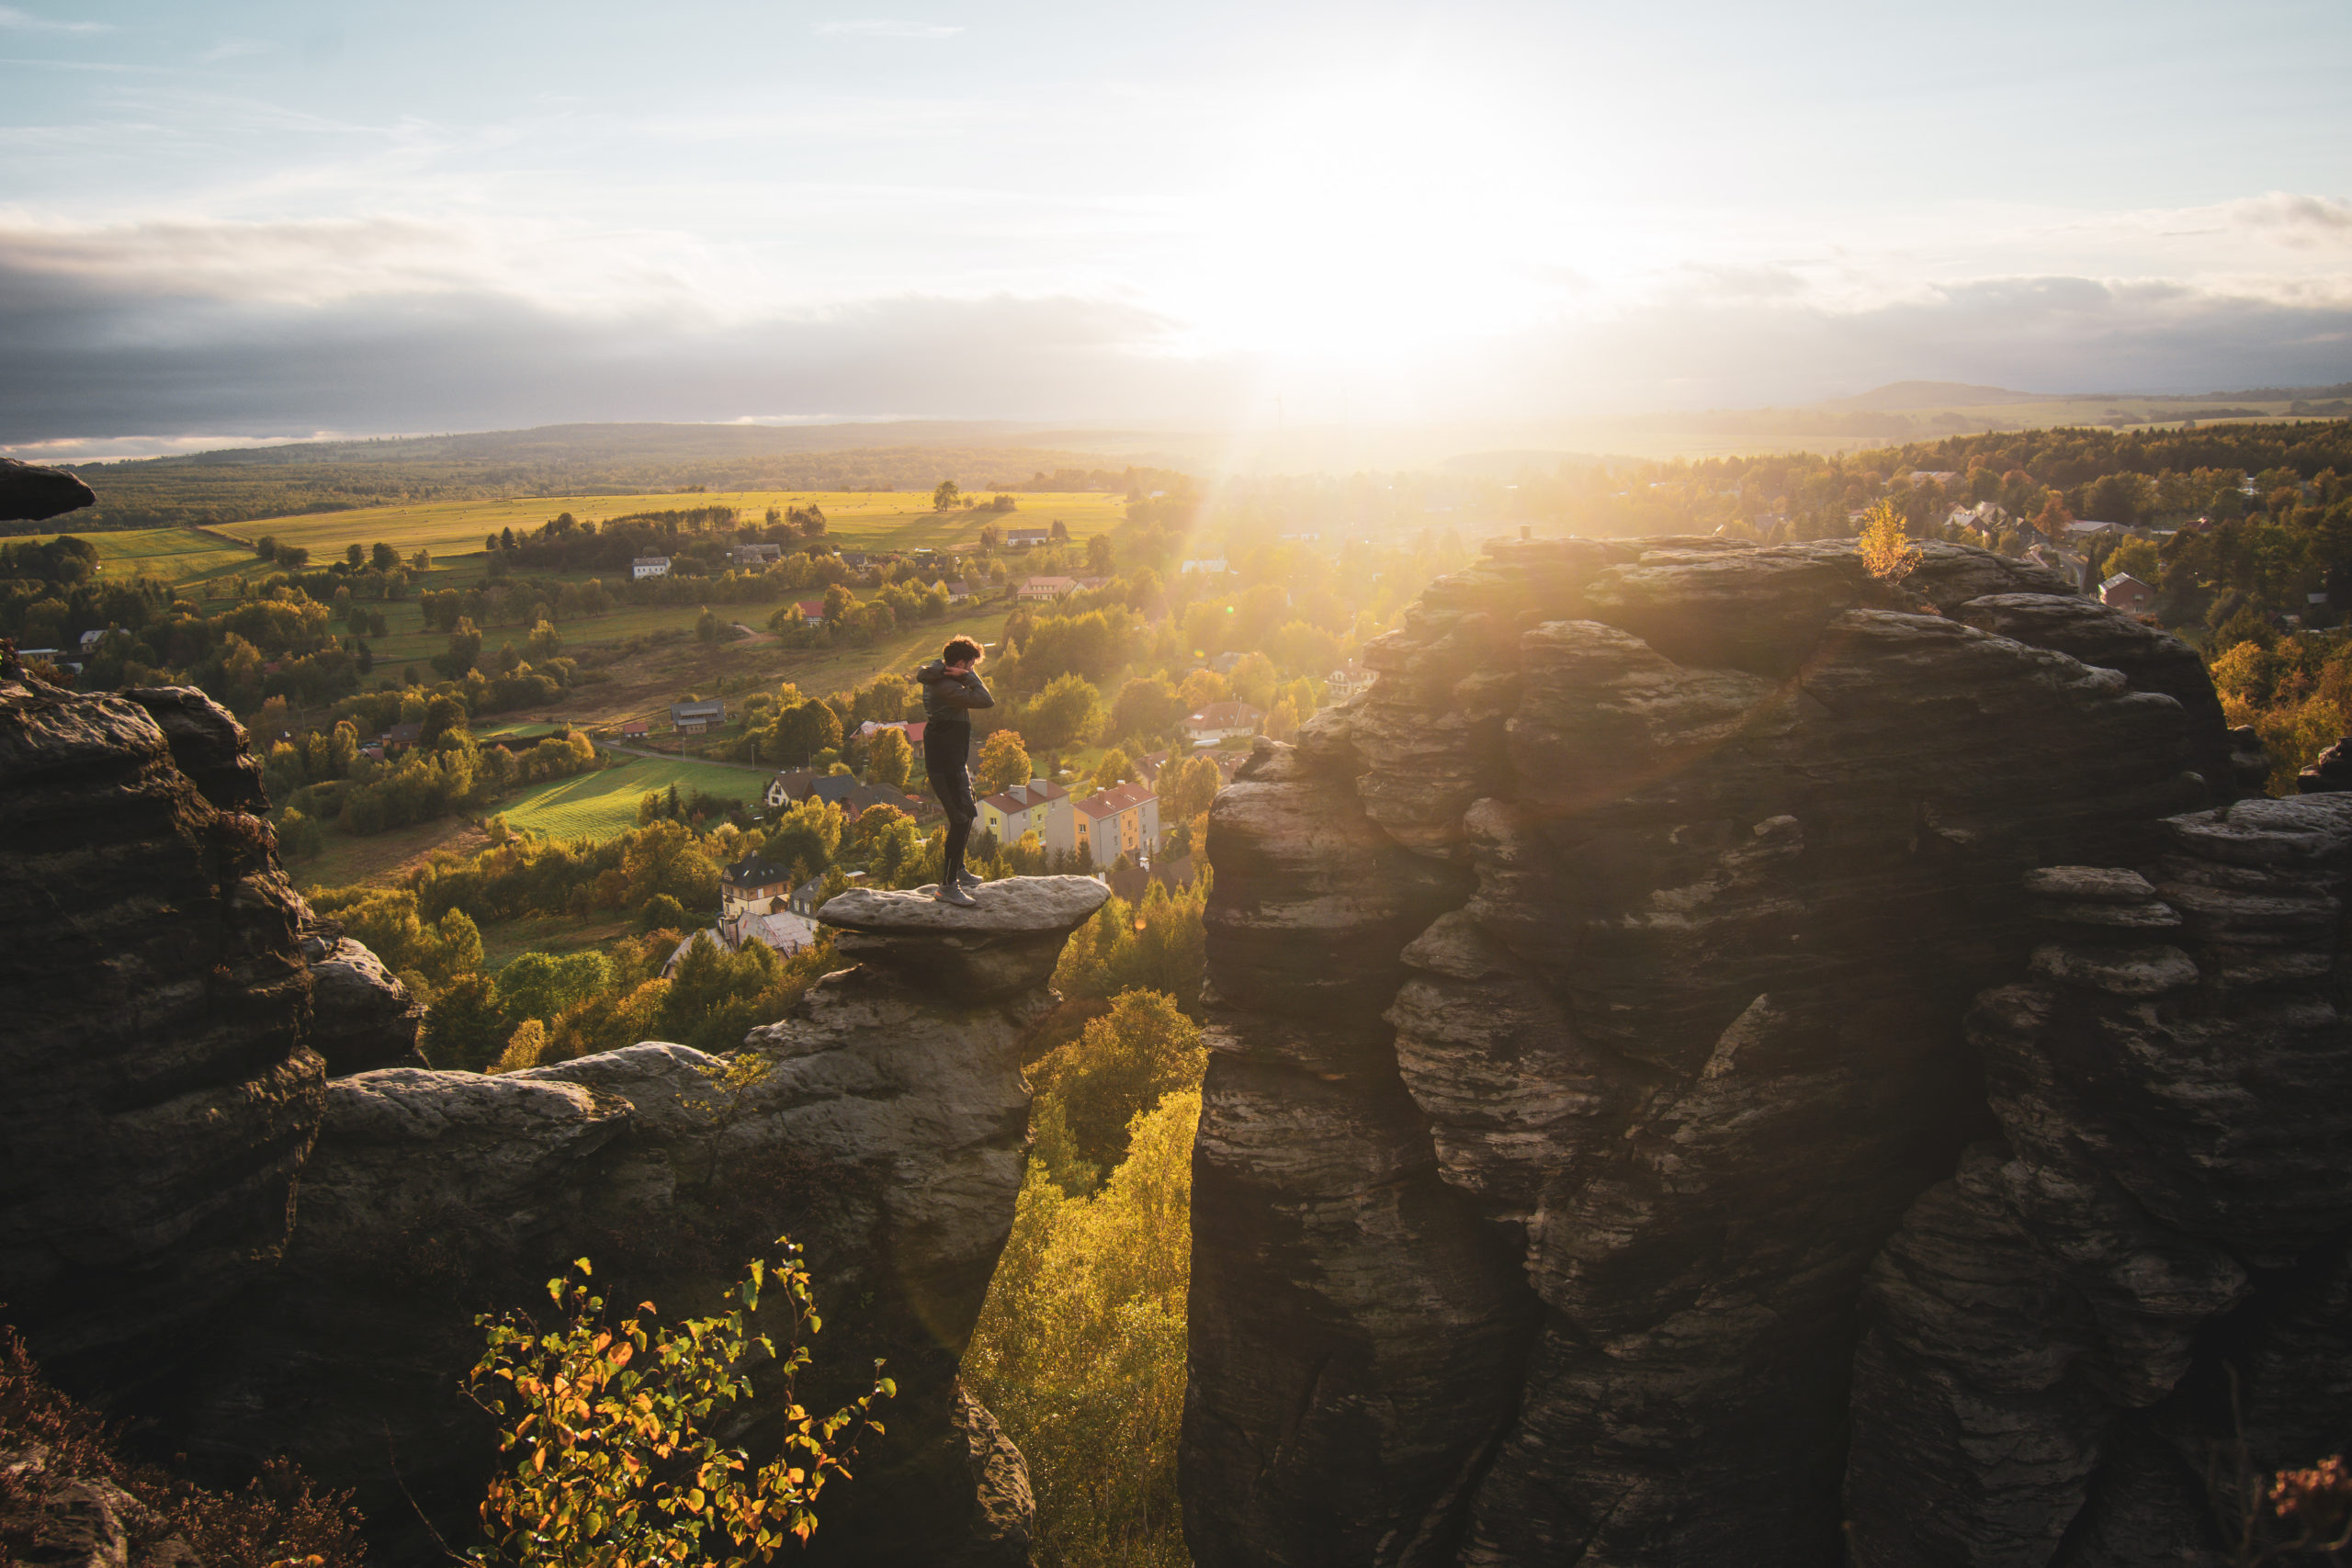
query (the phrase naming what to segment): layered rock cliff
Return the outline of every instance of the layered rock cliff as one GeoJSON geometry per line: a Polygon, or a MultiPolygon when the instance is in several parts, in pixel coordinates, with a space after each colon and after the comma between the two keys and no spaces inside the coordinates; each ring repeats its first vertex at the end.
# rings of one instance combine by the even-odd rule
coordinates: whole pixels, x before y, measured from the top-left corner
{"type": "MultiPolygon", "coordinates": [[[[356,1488],[380,1562],[438,1561],[435,1539],[468,1540],[494,1451],[487,1418],[459,1391],[482,1346],[476,1314],[542,1303],[541,1282],[583,1254],[620,1301],[653,1300],[669,1315],[703,1309],[785,1233],[804,1246],[828,1324],[800,1397],[825,1410],[862,1391],[878,1357],[898,1386],[845,1483],[825,1493],[814,1562],[1024,1564],[1032,1510],[1021,1456],[955,1376],[1012,1221],[1028,1129],[1021,1043],[1051,1001],[1048,981],[1064,939],[1108,897],[1091,878],[1023,878],[990,886],[969,911],[909,894],[845,894],[823,912],[846,964],[742,1047],[763,1070],[720,1085],[725,1061],[660,1042],[503,1077],[427,1071],[415,1053],[420,1010],[366,948],[312,916],[279,871],[244,733],[202,694],[179,689],[90,697],[12,679],[0,682],[0,986],[15,1025],[0,1041],[0,1298],[62,1385],[139,1420],[151,1439],[227,1478],[288,1454],[329,1488],[356,1488]]],[[[772,1398],[732,1437],[760,1451],[786,1416],[772,1398]]]]}
{"type": "Polygon", "coordinates": [[[8,1015],[0,1040],[0,1300],[58,1381],[101,1397],[136,1388],[169,1368],[192,1333],[276,1258],[288,1236],[295,1179],[320,1124],[326,1073],[309,1042],[313,1005],[297,932],[305,911],[277,864],[255,768],[234,720],[196,692],[164,689],[88,698],[21,679],[0,678],[0,990],[8,1015]]]}
{"type": "MultiPolygon", "coordinates": [[[[1028,1130],[1021,1041],[1050,1004],[1047,982],[1063,940],[1108,897],[1091,879],[1054,876],[994,885],[969,912],[910,894],[852,892],[823,911],[848,967],[820,981],[791,1017],[753,1032],[744,1044],[767,1069],[740,1093],[713,1083],[721,1060],[660,1042],[501,1077],[392,1067],[333,1079],[284,1267],[175,1419],[203,1453],[221,1460],[288,1451],[326,1483],[356,1486],[379,1547],[395,1562],[430,1557],[425,1517],[450,1540],[469,1530],[491,1461],[490,1429],[458,1386],[481,1348],[477,1313],[523,1304],[572,1257],[590,1256],[616,1300],[652,1299],[667,1315],[708,1309],[743,1265],[787,1232],[805,1247],[828,1323],[798,1398],[825,1410],[854,1395],[878,1357],[898,1386],[845,1485],[826,1493],[810,1561],[848,1563],[1024,1564],[1032,1511],[1021,1457],[955,1378],[1013,1214],[1028,1130]]],[[[785,1404],[752,1403],[741,1438],[756,1451],[781,1433],[785,1404]]]]}
{"type": "Polygon", "coordinates": [[[2237,765],[2193,653],[2025,565],[1935,545],[1900,591],[1870,580],[1848,545],[1512,543],[1431,589],[1367,655],[1378,683],[1283,748],[1263,742],[1211,814],[1210,981],[1218,1013],[1196,1154],[1192,1356],[1183,1454],[1187,1531],[1200,1563],[1833,1563],[1850,1540],[1856,1562],[2042,1562],[2002,1532],[2065,1529],[2148,1480],[2141,1455],[2193,1359],[2183,1347],[2240,1301],[2256,1253],[2300,1283],[2275,1304],[2310,1345],[2346,1219],[2327,1206],[2347,1156],[2325,1150],[2333,1112],[2286,1107],[2342,1066],[2326,892],[2254,886],[2204,844],[2237,765]],[[2241,1236],[2268,1160],[2301,1182],[2268,1242],[2241,1236]],[[1999,1446],[2060,1403],[2073,1473],[1999,1446]],[[2222,1094],[2251,1029],[2286,1073],[2274,1093],[2222,1094]],[[2030,892],[2028,874],[2063,866],[2145,868],[2165,891],[2083,871],[2030,892]],[[1941,1537],[1904,1534],[1941,1489],[1964,1497],[1941,1537]],[[2127,1172],[2176,1199],[2177,1217],[2153,1220],[2127,1172]],[[2139,1036],[2089,1012],[2173,1006],[2179,1022],[2130,1013],[2139,1036]],[[2214,932],[2211,956],[2160,939],[2175,925],[2214,932]],[[1970,1285],[1996,1293],[2007,1316],[1975,1313],[1970,1285]],[[2036,1335],[2068,1344],[2028,1368],[2036,1335]]]}

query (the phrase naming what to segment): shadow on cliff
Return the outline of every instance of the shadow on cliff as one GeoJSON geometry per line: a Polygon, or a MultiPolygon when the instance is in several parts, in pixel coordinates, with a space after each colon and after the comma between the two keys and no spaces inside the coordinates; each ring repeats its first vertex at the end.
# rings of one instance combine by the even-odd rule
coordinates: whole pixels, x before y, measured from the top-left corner
{"type": "Polygon", "coordinates": [[[1479,565],[1437,582],[1365,656],[1376,684],[1305,727],[1295,748],[1263,742],[1212,810],[1208,978],[1218,1010],[1198,1142],[1184,1488],[1188,1537],[1200,1564],[1773,1564],[2195,1562],[2212,1547],[2198,1459],[2225,1341],[2261,1340],[2276,1371],[2248,1410],[2276,1463],[2344,1438],[2339,1366],[2352,1058],[2337,1010],[2344,849],[2327,797],[2229,805],[2264,768],[2231,736],[2194,652],[2030,565],[1935,545],[1899,589],[1871,580],[1849,543],[1768,547],[1667,539],[1494,544],[1479,565]],[[2275,1082],[2224,1095],[2233,1051],[2276,1065],[2275,1082]],[[2251,1326],[2262,1303],[2293,1328],[2251,1326]]]}

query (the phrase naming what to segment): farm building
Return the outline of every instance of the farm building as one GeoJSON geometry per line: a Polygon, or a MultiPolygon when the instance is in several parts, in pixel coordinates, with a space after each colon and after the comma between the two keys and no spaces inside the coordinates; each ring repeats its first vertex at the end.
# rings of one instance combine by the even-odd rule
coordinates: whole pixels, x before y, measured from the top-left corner
{"type": "Polygon", "coordinates": [[[1022,603],[1052,602],[1067,596],[1079,589],[1077,580],[1065,576],[1035,576],[1024,580],[1017,592],[1022,603]]]}
{"type": "Polygon", "coordinates": [[[643,718],[633,718],[623,721],[619,727],[619,732],[623,739],[643,739],[650,733],[650,721],[643,718]]]}
{"type": "Polygon", "coordinates": [[[773,543],[754,543],[734,546],[730,552],[732,563],[740,567],[773,565],[780,559],[782,547],[773,543]]]}
{"type": "Polygon", "coordinates": [[[796,601],[795,611],[802,625],[807,627],[816,627],[823,626],[827,620],[823,601],[796,601]]]}
{"type": "Polygon", "coordinates": [[[670,557],[635,557],[632,561],[633,580],[667,576],[670,569],[670,557]]]}
{"type": "Polygon", "coordinates": [[[1045,546],[1048,541],[1050,536],[1048,529],[1031,527],[1007,528],[1004,536],[1006,546],[1014,548],[1023,548],[1045,546]]]}
{"type": "Polygon", "coordinates": [[[721,727],[726,719],[725,705],[722,698],[671,705],[670,710],[673,729],[679,734],[699,734],[721,727]]]}

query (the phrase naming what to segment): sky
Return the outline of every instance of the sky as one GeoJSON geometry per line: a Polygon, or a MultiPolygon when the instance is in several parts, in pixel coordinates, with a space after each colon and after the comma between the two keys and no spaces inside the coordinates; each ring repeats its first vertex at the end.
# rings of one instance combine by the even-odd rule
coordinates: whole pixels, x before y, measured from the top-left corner
{"type": "Polygon", "coordinates": [[[1902,5],[1274,4],[704,4],[7,0],[0,5],[0,452],[65,457],[295,435],[501,428],[571,421],[935,417],[1173,426],[1553,417],[1798,403],[1917,378],[2057,391],[2199,391],[2352,379],[2352,2],[1902,5]]]}

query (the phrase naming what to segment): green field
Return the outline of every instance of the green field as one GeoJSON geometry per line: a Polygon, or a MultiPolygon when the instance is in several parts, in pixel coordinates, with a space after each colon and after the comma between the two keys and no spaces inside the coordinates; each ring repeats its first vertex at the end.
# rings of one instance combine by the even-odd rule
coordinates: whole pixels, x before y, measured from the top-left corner
{"type": "Polygon", "coordinates": [[[152,576],[172,583],[199,582],[249,570],[258,564],[251,552],[219,537],[188,528],[163,528],[79,534],[99,551],[98,572],[106,579],[152,576]]]}
{"type": "Polygon", "coordinates": [[[648,791],[665,791],[674,784],[683,795],[695,790],[748,800],[763,793],[772,774],[764,770],[662,759],[635,758],[617,767],[556,782],[523,795],[502,812],[510,826],[559,839],[606,839],[634,828],[639,800],[648,791]]]}
{"type": "Polygon", "coordinates": [[[767,509],[818,503],[828,519],[828,537],[853,547],[901,550],[918,547],[954,548],[975,546],[983,525],[1042,527],[1061,520],[1076,539],[1109,530],[1125,516],[1125,496],[1109,492],[1023,494],[1017,511],[1008,513],[979,510],[933,513],[927,493],[761,491],[524,498],[398,505],[274,518],[226,525],[220,531],[250,542],[265,536],[309,547],[314,562],[338,556],[348,544],[387,543],[406,556],[421,546],[439,555],[481,551],[486,536],[510,527],[522,534],[568,511],[580,521],[602,521],[636,513],[733,507],[747,523],[758,524],[767,509]]]}

